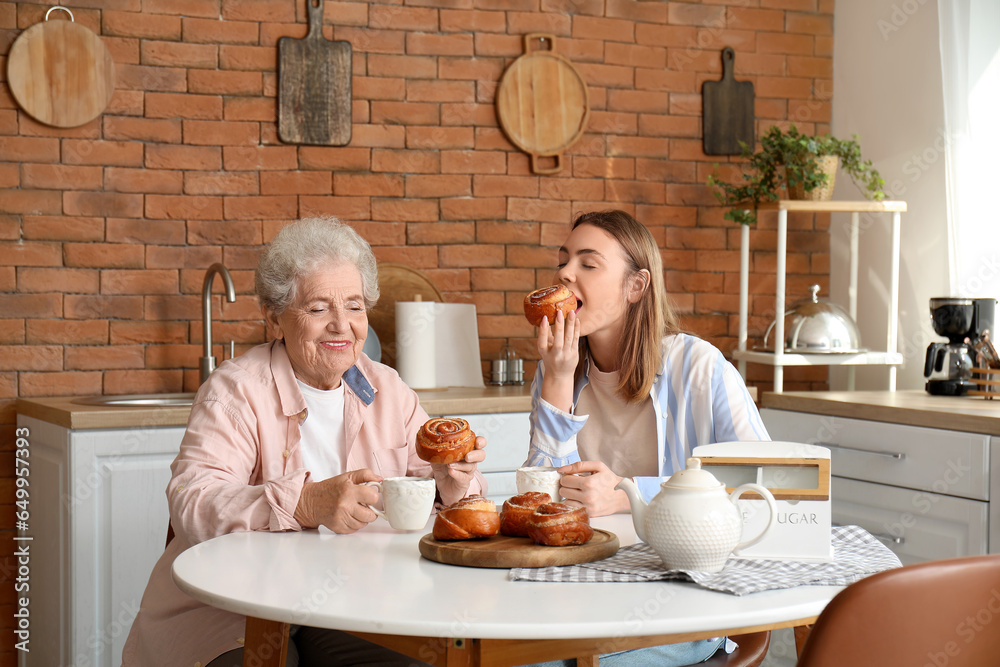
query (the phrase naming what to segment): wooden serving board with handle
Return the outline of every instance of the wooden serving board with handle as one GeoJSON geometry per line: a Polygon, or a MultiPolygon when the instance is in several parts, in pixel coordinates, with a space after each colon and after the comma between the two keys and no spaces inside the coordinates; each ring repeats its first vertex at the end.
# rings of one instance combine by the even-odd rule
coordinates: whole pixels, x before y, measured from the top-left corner
{"type": "Polygon", "coordinates": [[[562,153],[578,140],[585,130],[589,115],[588,89],[586,82],[570,61],[556,52],[556,37],[550,34],[532,33],[524,36],[524,54],[515,60],[504,72],[496,92],[496,106],[499,122],[510,141],[531,157],[532,171],[537,174],[557,173],[562,167],[562,153]],[[552,158],[553,164],[546,167],[540,157],[552,158]]]}
{"type": "Polygon", "coordinates": [[[23,110],[39,122],[52,126],[66,128],[83,125],[98,117],[104,110],[113,96],[115,85],[114,63],[110,52],[98,36],[86,27],[75,23],[71,12],[63,7],[53,7],[46,12],[45,19],[25,30],[11,46],[7,61],[8,84],[12,94],[23,110]],[[50,15],[57,8],[69,13],[69,20],[48,20],[50,15]]]}
{"type": "Polygon", "coordinates": [[[731,47],[725,47],[722,52],[723,78],[719,81],[705,81],[702,86],[703,100],[703,151],[709,155],[737,155],[741,153],[740,141],[745,142],[753,151],[755,144],[754,122],[755,118],[754,101],[755,96],[752,81],[736,81],[734,77],[735,53],[731,47]]]}
{"type": "Polygon", "coordinates": [[[541,567],[569,565],[597,561],[614,555],[619,550],[619,540],[615,534],[601,529],[594,529],[594,536],[586,544],[573,546],[553,547],[537,545],[528,538],[498,535],[487,539],[456,541],[441,541],[428,534],[420,538],[419,547],[421,555],[430,560],[447,564],[486,568],[541,567]]]}
{"type": "Polygon", "coordinates": [[[324,0],[307,0],[309,28],[305,39],[282,37],[278,41],[279,57],[278,66],[279,86],[278,135],[282,142],[300,144],[341,146],[350,143],[352,123],[352,82],[351,78],[352,50],[350,42],[326,40],[323,33],[324,0]]]}

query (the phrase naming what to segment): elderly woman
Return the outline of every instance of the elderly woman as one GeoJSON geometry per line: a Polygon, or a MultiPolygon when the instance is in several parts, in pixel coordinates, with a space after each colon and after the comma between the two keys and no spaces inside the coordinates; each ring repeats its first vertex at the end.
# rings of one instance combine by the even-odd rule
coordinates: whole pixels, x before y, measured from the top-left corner
{"type": "MultiPolygon", "coordinates": [[[[267,328],[274,339],[220,365],[198,392],[167,490],[173,537],[153,571],[122,656],[124,667],[209,665],[219,667],[241,664],[245,617],[203,605],[178,590],[169,574],[175,557],[190,546],[225,533],[254,530],[287,531],[324,526],[337,533],[355,532],[376,519],[377,489],[364,483],[392,476],[434,476],[441,503],[450,504],[470,493],[486,492],[477,464],[485,459],[483,437],[463,462],[446,465],[428,464],[415,455],[415,434],[428,417],[415,395],[392,369],[374,362],[361,352],[368,329],[367,311],[379,297],[375,259],[369,245],[349,227],[333,219],[304,219],[282,229],[261,257],[256,274],[256,289],[267,328]]],[[[320,662],[335,651],[342,665],[374,659],[387,664],[403,657],[336,631],[300,628],[294,633],[288,664],[320,662]]],[[[282,577],[280,568],[261,577],[282,577]]]]}

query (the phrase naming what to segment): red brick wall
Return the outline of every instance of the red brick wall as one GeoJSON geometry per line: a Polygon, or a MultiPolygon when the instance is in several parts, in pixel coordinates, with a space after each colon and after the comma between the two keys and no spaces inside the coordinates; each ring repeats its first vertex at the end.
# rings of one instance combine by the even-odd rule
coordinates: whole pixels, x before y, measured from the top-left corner
{"type": "MultiPolygon", "coordinates": [[[[476,303],[484,360],[493,357],[508,338],[533,367],[532,330],[520,313],[523,293],[551,281],[556,252],[575,213],[614,206],[628,210],[649,226],[663,249],[667,284],[686,327],[730,353],[737,335],[739,230],[726,220],[704,182],[720,159],[702,154],[700,84],[720,78],[722,46],[736,49],[736,77],[755,83],[758,129],[794,121],[805,132],[827,132],[832,94],[832,0],[746,0],[727,3],[606,0],[423,0],[326,3],[327,36],[353,43],[353,139],[346,148],[282,145],[276,133],[276,43],[279,36],[305,36],[306,2],[289,0],[84,0],[71,6],[77,21],[97,33],[115,58],[118,88],[104,115],[80,128],[58,129],[41,125],[19,110],[6,85],[0,86],[0,497],[0,540],[12,530],[14,404],[17,397],[195,390],[201,346],[200,284],[206,267],[219,260],[232,270],[239,297],[234,305],[214,296],[215,337],[244,349],[265,339],[251,287],[257,251],[288,221],[307,214],[335,214],[356,227],[374,246],[379,260],[410,264],[428,273],[450,300],[476,303]],[[561,174],[539,177],[499,128],[493,104],[496,85],[506,66],[521,54],[524,32],[555,33],[558,50],[572,61],[589,83],[591,114],[587,132],[568,153],[561,174]]],[[[789,243],[789,295],[804,294],[811,282],[829,283],[828,220],[792,216],[789,243]]],[[[760,336],[773,315],[774,222],[765,218],[753,241],[751,333],[760,336]]],[[[0,2],[0,79],[6,80],[6,53],[20,32],[41,20],[50,2],[0,2]]],[[[787,373],[786,389],[823,387],[826,369],[787,373]]],[[[12,594],[7,586],[0,597],[0,625],[7,627],[12,594]]],[[[751,383],[767,388],[770,369],[752,368],[751,383]]]]}

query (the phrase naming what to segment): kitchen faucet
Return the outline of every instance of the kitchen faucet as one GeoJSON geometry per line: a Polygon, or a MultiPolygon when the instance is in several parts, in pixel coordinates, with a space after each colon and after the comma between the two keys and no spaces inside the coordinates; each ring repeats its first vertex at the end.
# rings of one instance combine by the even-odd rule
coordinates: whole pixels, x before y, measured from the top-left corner
{"type": "Polygon", "coordinates": [[[235,302],[236,298],[234,285],[230,273],[222,263],[214,263],[207,270],[204,278],[202,295],[203,303],[203,326],[204,354],[200,361],[200,382],[204,383],[210,374],[216,367],[216,359],[212,353],[211,293],[214,278],[216,274],[221,276],[225,285],[226,296],[229,303],[235,302]]]}

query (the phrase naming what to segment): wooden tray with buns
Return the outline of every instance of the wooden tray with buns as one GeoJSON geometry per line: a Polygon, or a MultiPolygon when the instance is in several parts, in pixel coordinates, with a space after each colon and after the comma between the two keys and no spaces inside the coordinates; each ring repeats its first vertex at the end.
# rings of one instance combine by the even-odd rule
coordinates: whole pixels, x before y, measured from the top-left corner
{"type": "Polygon", "coordinates": [[[489,538],[457,541],[441,541],[428,534],[422,537],[419,543],[419,550],[422,556],[430,560],[446,564],[487,568],[540,567],[570,565],[596,561],[615,555],[620,547],[618,537],[611,532],[595,528],[593,537],[585,544],[572,546],[552,547],[535,544],[530,538],[498,535],[489,538]]]}

